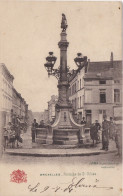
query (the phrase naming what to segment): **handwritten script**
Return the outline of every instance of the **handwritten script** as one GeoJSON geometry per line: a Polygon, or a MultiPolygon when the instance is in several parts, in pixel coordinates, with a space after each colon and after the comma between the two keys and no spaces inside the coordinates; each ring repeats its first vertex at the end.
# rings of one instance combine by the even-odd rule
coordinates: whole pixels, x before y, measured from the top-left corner
{"type": "Polygon", "coordinates": [[[47,191],[62,192],[66,192],[70,193],[74,191],[76,191],[76,189],[88,188],[91,189],[102,189],[109,190],[113,189],[113,187],[101,186],[98,179],[95,179],[93,183],[91,184],[86,183],[86,178],[80,178],[74,177],[69,183],[64,182],[60,184],[53,187],[54,186],[45,185],[47,186],[42,187],[42,184],[39,182],[35,184],[37,185],[31,185],[31,183],[28,187],[29,191],[32,192],[38,192],[43,193],[47,191]]]}

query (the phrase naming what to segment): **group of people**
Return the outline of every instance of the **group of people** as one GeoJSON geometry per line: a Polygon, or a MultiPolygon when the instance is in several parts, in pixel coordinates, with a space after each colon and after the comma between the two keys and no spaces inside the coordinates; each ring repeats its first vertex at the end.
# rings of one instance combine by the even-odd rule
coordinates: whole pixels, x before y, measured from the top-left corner
{"type": "Polygon", "coordinates": [[[31,130],[32,134],[32,142],[35,142],[35,138],[37,137],[37,128],[44,128],[47,126],[45,125],[43,120],[40,121],[40,124],[37,123],[35,118],[32,124],[31,130]]]}
{"type": "Polygon", "coordinates": [[[4,130],[3,134],[4,138],[4,143],[3,141],[4,145],[4,149],[9,145],[7,144],[11,144],[11,147],[14,148],[15,146],[15,141],[17,141],[17,147],[19,147],[19,142],[21,143],[23,142],[21,137],[22,131],[23,133],[23,128],[20,124],[19,121],[16,121],[16,123],[8,122],[8,124],[3,128],[4,130]]]}
{"type": "MultiPolygon", "coordinates": [[[[121,143],[122,145],[121,137],[122,139],[121,132],[121,128],[115,124],[112,117],[110,117],[110,121],[107,120],[107,116],[104,116],[104,119],[101,126],[97,119],[96,121],[95,119],[95,123],[93,123],[90,127],[90,134],[91,138],[93,141],[93,146],[95,145],[95,141],[97,145],[101,140],[100,135],[100,131],[102,134],[102,146],[101,150],[103,150],[108,151],[109,147],[109,139],[111,139],[115,141],[116,142],[116,146],[118,149],[118,153],[120,156],[121,152],[121,143]]],[[[43,119],[38,126],[38,122],[37,124],[36,119],[33,120],[31,131],[32,129],[32,142],[35,142],[35,139],[37,135],[37,128],[44,128],[47,126],[44,123],[43,119]]],[[[83,117],[81,123],[81,124],[86,125],[86,122],[85,117],[83,117]]]]}
{"type": "Polygon", "coordinates": [[[122,130],[119,126],[114,123],[116,122],[114,122],[112,117],[110,117],[110,121],[107,120],[107,116],[104,116],[104,119],[102,123],[102,127],[99,123],[98,120],[94,121],[96,122],[92,124],[90,128],[90,134],[92,141],[93,139],[93,144],[94,146],[94,142],[95,140],[97,144],[100,139],[99,132],[99,130],[102,131],[102,146],[101,150],[103,150],[108,151],[109,147],[109,139],[111,139],[115,141],[116,142],[116,146],[118,149],[118,154],[121,155],[121,145],[122,143],[121,138],[122,138],[121,134],[121,130],[122,130]]]}

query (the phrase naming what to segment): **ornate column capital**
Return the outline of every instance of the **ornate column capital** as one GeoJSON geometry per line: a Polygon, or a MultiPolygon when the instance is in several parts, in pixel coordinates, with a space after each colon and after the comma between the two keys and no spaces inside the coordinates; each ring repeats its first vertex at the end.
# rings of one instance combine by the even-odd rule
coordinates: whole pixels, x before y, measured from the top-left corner
{"type": "Polygon", "coordinates": [[[58,44],[58,45],[61,50],[67,50],[67,48],[69,44],[69,42],[65,41],[60,41],[58,44]]]}

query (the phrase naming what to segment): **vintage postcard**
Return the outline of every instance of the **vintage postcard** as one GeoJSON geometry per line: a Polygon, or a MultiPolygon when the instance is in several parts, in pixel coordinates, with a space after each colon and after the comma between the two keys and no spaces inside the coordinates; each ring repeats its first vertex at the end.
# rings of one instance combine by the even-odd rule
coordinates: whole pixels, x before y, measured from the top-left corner
{"type": "Polygon", "coordinates": [[[122,3],[115,1],[104,1],[100,2],[90,1],[45,1],[0,1],[0,196],[87,196],[119,196],[123,195],[122,182],[122,3]]]}

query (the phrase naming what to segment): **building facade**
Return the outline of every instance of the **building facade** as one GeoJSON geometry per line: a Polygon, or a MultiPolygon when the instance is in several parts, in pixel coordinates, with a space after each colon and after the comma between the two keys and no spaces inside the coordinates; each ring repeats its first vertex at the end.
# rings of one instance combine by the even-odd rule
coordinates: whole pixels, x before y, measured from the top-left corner
{"type": "Polygon", "coordinates": [[[73,107],[74,113],[76,116],[78,122],[80,123],[85,114],[84,108],[85,96],[85,91],[84,80],[84,76],[86,72],[86,71],[85,67],[79,67],[78,69],[73,71],[72,74],[69,79],[70,86],[69,93],[69,100],[70,100],[73,107]]]}
{"type": "Polygon", "coordinates": [[[12,99],[13,83],[14,77],[11,75],[9,71],[5,65],[5,64],[0,63],[0,81],[1,85],[0,94],[1,99],[0,104],[1,116],[1,120],[4,127],[8,122],[11,122],[11,117],[12,103],[12,99]]]}
{"type": "Polygon", "coordinates": [[[55,118],[56,113],[55,112],[55,107],[56,103],[58,100],[58,96],[53,95],[52,94],[51,99],[48,103],[48,116],[49,122],[52,122],[55,118]]]}
{"type": "Polygon", "coordinates": [[[24,99],[25,98],[22,98],[21,94],[17,92],[17,91],[13,86],[12,97],[12,116],[13,118],[18,117],[24,121],[25,122],[27,121],[28,117],[28,105],[24,99]]]}
{"type": "Polygon", "coordinates": [[[113,59],[109,60],[111,61],[96,62],[92,62],[88,61],[88,64],[85,70],[85,67],[78,68],[73,76],[72,74],[69,80],[70,82],[70,90],[71,94],[70,94],[69,98],[78,117],[78,120],[81,121],[82,117],[86,117],[87,126],[91,126],[89,125],[97,120],[101,123],[105,114],[108,118],[113,117],[114,117],[114,108],[123,106],[122,105],[122,61],[113,61],[113,59]]]}

